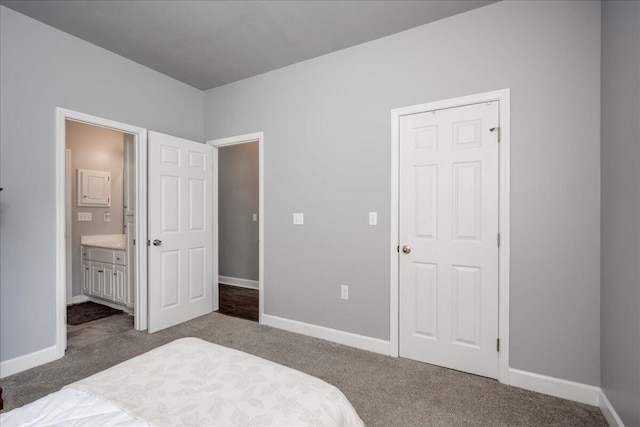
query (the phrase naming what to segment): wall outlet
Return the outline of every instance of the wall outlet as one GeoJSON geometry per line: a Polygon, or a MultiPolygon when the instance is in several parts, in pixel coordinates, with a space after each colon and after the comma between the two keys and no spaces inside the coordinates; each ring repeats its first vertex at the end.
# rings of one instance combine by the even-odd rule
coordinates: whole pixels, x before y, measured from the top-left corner
{"type": "Polygon", "coordinates": [[[342,285],[341,288],[341,298],[347,300],[349,299],[348,290],[348,286],[344,285],[342,285]]]}
{"type": "Polygon", "coordinates": [[[304,221],[304,214],[302,213],[294,213],[293,216],[293,224],[296,225],[303,225],[304,221]]]}
{"type": "Polygon", "coordinates": [[[252,221],[255,222],[257,221],[257,213],[253,213],[252,216],[252,221]]]}
{"type": "Polygon", "coordinates": [[[110,222],[110,211],[105,211],[103,215],[103,221],[106,222],[110,222]]]}
{"type": "Polygon", "coordinates": [[[369,225],[375,226],[376,224],[377,226],[377,212],[369,212],[369,225]]]}
{"type": "Polygon", "coordinates": [[[90,212],[78,212],[78,221],[92,221],[92,213],[90,212]]]}

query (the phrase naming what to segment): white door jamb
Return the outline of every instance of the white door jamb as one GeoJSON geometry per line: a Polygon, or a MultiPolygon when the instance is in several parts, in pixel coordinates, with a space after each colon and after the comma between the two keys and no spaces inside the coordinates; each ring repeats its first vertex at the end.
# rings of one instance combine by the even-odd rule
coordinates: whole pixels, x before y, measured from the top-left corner
{"type": "Polygon", "coordinates": [[[66,304],[70,304],[72,300],[72,220],[71,214],[72,210],[72,174],[71,161],[72,155],[71,150],[67,149],[65,151],[65,204],[66,208],[65,223],[66,255],[66,304]]]}
{"type": "Polygon", "coordinates": [[[509,384],[509,296],[510,220],[510,89],[489,92],[395,109],[391,111],[391,208],[390,217],[391,221],[390,274],[390,340],[391,356],[398,357],[399,351],[399,264],[397,247],[399,243],[399,124],[401,116],[441,109],[458,107],[485,102],[499,101],[500,142],[499,179],[499,230],[500,236],[499,259],[499,327],[498,379],[501,383],[509,384]]]}
{"type": "Polygon", "coordinates": [[[264,315],[264,132],[253,133],[218,139],[207,141],[207,144],[214,148],[213,161],[214,173],[213,196],[213,211],[215,215],[213,224],[214,240],[214,269],[213,273],[214,281],[214,311],[219,310],[219,290],[218,279],[219,275],[218,262],[219,247],[218,200],[218,149],[227,146],[255,142],[259,142],[259,209],[258,216],[259,238],[259,323],[262,324],[264,315]]]}
{"type": "Polygon", "coordinates": [[[67,209],[66,204],[65,190],[66,127],[65,121],[68,120],[114,130],[133,135],[134,139],[136,156],[136,171],[135,175],[136,191],[136,253],[138,265],[137,274],[137,290],[135,306],[135,322],[134,326],[136,330],[143,330],[147,329],[147,178],[147,130],[142,128],[70,110],[56,107],[56,150],[55,154],[56,172],[56,269],[55,277],[56,287],[56,349],[58,357],[63,357],[66,347],[66,301],[67,297],[66,280],[66,259],[67,255],[65,234],[67,209]]]}

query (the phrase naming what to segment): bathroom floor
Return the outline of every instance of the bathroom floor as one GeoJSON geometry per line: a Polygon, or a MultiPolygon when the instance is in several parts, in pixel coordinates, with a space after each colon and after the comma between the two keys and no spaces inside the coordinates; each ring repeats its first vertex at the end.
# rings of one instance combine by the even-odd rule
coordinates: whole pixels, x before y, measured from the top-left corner
{"type": "Polygon", "coordinates": [[[123,311],[105,305],[99,304],[90,301],[86,302],[67,306],[67,325],[78,325],[115,315],[124,314],[123,311]]]}

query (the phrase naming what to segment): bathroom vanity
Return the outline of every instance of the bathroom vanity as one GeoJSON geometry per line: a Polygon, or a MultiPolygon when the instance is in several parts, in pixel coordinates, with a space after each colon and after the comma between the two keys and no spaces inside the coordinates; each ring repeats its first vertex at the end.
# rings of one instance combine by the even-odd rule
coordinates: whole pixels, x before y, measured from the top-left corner
{"type": "Polygon", "coordinates": [[[128,274],[126,239],[124,234],[123,235],[81,236],[82,272],[82,293],[88,296],[96,298],[119,305],[125,310],[134,307],[128,274]]]}

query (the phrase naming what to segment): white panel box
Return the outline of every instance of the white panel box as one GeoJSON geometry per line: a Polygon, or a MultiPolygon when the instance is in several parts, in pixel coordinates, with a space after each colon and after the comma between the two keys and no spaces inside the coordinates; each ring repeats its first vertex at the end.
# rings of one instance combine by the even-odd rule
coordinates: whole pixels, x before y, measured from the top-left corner
{"type": "Polygon", "coordinates": [[[89,206],[110,206],[110,172],[81,169],[77,169],[77,205],[82,207],[89,206]]]}

